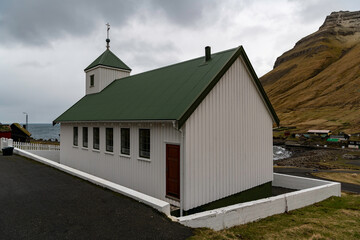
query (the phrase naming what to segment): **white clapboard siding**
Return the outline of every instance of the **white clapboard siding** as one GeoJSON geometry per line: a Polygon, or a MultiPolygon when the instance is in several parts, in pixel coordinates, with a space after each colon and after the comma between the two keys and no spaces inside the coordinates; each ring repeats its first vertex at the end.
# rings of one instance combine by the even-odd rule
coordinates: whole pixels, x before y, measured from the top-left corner
{"type": "Polygon", "coordinates": [[[60,163],[67,165],[105,179],[133,189],[149,195],[178,205],[177,203],[165,198],[166,192],[166,171],[166,143],[171,143],[180,144],[180,132],[174,128],[172,123],[94,123],[93,124],[85,123],[68,124],[61,123],[61,142],[60,163]],[[151,141],[150,145],[151,151],[150,161],[138,160],[139,144],[139,128],[149,128],[151,141]],[[130,128],[130,157],[120,156],[120,127],[130,128]],[[111,126],[114,130],[114,150],[113,154],[105,153],[105,129],[111,126]],[[93,127],[100,127],[100,151],[93,151],[93,127]],[[88,139],[89,143],[88,148],[82,148],[82,127],[88,127],[88,139]],[[79,146],[75,148],[72,144],[73,134],[73,126],[78,126],[78,140],[79,146]]]}
{"type": "Polygon", "coordinates": [[[185,123],[185,148],[184,211],[207,203],[248,189],[267,182],[272,181],[272,119],[249,74],[241,58],[238,58],[185,123]]]}
{"type": "Polygon", "coordinates": [[[115,80],[118,79],[129,76],[130,72],[126,70],[124,70],[113,68],[103,66],[99,66],[87,72],[86,73],[86,94],[96,93],[101,91],[102,90],[115,80]],[[90,75],[94,75],[94,86],[90,87],[90,75]]]}

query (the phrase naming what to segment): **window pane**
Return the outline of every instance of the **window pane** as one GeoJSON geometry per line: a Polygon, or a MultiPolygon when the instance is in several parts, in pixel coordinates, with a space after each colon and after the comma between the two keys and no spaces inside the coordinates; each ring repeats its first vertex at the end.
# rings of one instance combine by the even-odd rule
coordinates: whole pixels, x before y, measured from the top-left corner
{"type": "Polygon", "coordinates": [[[130,129],[128,128],[121,128],[121,154],[131,155],[130,154],[130,129]]]}
{"type": "Polygon", "coordinates": [[[74,127],[73,130],[73,144],[74,146],[78,146],[78,127],[74,127]]]}
{"type": "Polygon", "coordinates": [[[88,145],[88,129],[87,127],[83,127],[83,147],[86,147],[87,149],[88,145]]]}
{"type": "Polygon", "coordinates": [[[106,151],[111,152],[113,152],[113,128],[106,128],[106,151]]]}
{"type": "Polygon", "coordinates": [[[99,128],[95,127],[94,129],[93,127],[93,148],[99,150],[99,128]]]}
{"type": "Polygon", "coordinates": [[[139,129],[139,156],[145,158],[150,158],[150,129],[139,129]]]}
{"type": "Polygon", "coordinates": [[[94,75],[91,75],[90,78],[90,87],[93,87],[94,85],[94,75]]]}

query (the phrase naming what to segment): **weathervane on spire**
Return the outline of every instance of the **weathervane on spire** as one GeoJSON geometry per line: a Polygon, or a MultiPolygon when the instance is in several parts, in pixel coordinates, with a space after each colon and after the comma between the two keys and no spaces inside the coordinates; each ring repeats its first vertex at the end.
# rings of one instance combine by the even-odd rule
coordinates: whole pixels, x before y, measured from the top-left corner
{"type": "Polygon", "coordinates": [[[106,48],[108,49],[111,47],[109,45],[110,41],[109,36],[110,24],[108,23],[106,24],[107,28],[107,37],[106,41],[107,43],[106,48]]]}

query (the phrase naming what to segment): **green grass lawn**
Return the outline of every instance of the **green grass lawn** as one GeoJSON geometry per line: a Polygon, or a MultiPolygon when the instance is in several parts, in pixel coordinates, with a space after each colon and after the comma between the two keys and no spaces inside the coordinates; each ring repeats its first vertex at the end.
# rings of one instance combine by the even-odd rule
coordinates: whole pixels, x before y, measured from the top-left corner
{"type": "Polygon", "coordinates": [[[190,240],[205,239],[360,239],[360,195],[343,193],[341,197],[332,197],[319,203],[300,209],[292,211],[288,213],[275,215],[255,222],[237,226],[217,232],[210,229],[195,229],[195,234],[190,240]]]}

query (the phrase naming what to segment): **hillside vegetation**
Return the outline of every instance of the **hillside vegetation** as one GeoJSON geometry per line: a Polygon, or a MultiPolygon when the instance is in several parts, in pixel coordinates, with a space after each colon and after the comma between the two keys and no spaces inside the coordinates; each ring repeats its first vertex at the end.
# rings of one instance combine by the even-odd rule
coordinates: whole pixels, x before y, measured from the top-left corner
{"type": "Polygon", "coordinates": [[[325,21],[318,31],[298,41],[293,49],[286,52],[276,60],[273,70],[266,74],[260,79],[281,121],[281,125],[296,126],[299,131],[311,128],[322,129],[329,129],[335,131],[345,131],[349,133],[360,132],[360,11],[356,12],[334,12],[327,16],[325,21]]]}

